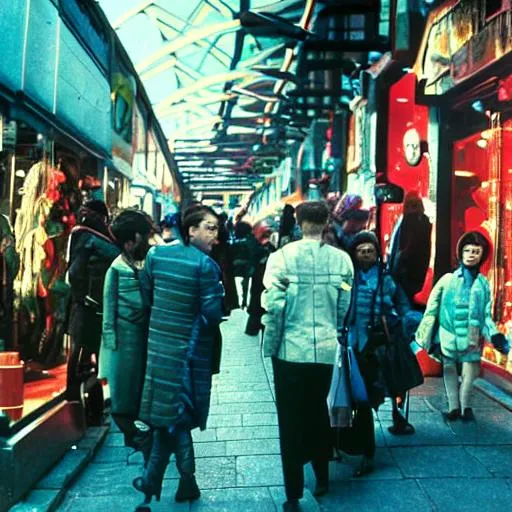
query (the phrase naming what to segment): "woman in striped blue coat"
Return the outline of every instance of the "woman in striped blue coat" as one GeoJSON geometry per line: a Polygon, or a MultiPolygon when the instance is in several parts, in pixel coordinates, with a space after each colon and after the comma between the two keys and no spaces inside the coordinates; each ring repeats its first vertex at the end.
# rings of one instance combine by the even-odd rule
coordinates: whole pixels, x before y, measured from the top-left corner
{"type": "Polygon", "coordinates": [[[147,365],[140,412],[140,418],[154,429],[152,449],[149,462],[142,477],[136,478],[133,483],[134,487],[146,495],[141,507],[146,509],[153,495],[160,499],[162,481],[171,453],[175,453],[177,467],[180,474],[180,482],[175,498],[177,502],[197,499],[200,494],[195,478],[195,462],[191,430],[197,427],[205,430],[209,407],[212,371],[212,353],[213,335],[222,318],[223,287],[220,281],[220,271],[217,265],[208,255],[216,240],[219,222],[216,213],[208,207],[196,206],[183,215],[183,243],[177,241],[171,244],[152,248],[147,256],[144,270],[141,274],[141,283],[144,299],[151,308],[149,331],[147,365]]]}

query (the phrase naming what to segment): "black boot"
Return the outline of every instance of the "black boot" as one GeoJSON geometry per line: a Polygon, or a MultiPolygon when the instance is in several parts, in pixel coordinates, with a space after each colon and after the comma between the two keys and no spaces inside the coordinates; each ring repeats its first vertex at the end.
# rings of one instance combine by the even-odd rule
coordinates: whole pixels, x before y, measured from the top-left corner
{"type": "Polygon", "coordinates": [[[190,475],[185,475],[181,476],[179,483],[178,489],[175,496],[175,501],[177,502],[192,501],[198,499],[200,496],[200,491],[197,484],[194,473],[190,475]]]}
{"type": "Polygon", "coordinates": [[[443,416],[446,420],[451,422],[454,421],[455,421],[460,418],[461,414],[461,413],[460,409],[454,409],[448,412],[443,412],[443,416]]]}
{"type": "Polygon", "coordinates": [[[472,408],[465,408],[461,417],[461,418],[464,422],[468,422],[476,420],[472,408]]]}
{"type": "Polygon", "coordinates": [[[393,425],[387,428],[389,432],[394,435],[410,435],[415,433],[415,428],[399,413],[398,409],[394,409],[392,415],[393,421],[393,425]]]}
{"type": "Polygon", "coordinates": [[[176,502],[191,501],[200,498],[200,492],[195,477],[195,457],[192,438],[189,430],[185,428],[177,428],[173,434],[175,441],[175,451],[177,468],[180,474],[180,479],[178,489],[175,496],[176,502]]]}
{"type": "Polygon", "coordinates": [[[144,467],[146,467],[148,463],[151,452],[152,444],[152,431],[149,430],[145,431],[137,430],[139,431],[135,434],[127,445],[142,453],[144,460],[144,467]]]}
{"type": "Polygon", "coordinates": [[[156,501],[160,502],[162,485],[163,478],[158,482],[154,484],[149,483],[148,479],[143,476],[135,478],[132,483],[133,487],[138,491],[144,493],[144,499],[142,503],[137,506],[135,510],[138,512],[148,512],[151,510],[150,506],[153,496],[155,496],[156,501]]]}
{"type": "Polygon", "coordinates": [[[374,461],[373,457],[363,456],[363,458],[359,466],[354,473],[354,477],[361,477],[371,473],[374,471],[374,461]]]}
{"type": "Polygon", "coordinates": [[[171,455],[174,450],[174,438],[164,429],[156,429],[153,434],[153,444],[147,467],[145,468],[143,476],[133,479],[133,487],[144,494],[144,501],[135,509],[138,511],[145,511],[150,510],[150,504],[154,495],[156,500],[160,501],[163,479],[171,455]]]}
{"type": "Polygon", "coordinates": [[[301,509],[299,500],[297,499],[292,499],[294,500],[289,500],[284,503],[283,504],[283,511],[286,512],[300,512],[301,509]]]}

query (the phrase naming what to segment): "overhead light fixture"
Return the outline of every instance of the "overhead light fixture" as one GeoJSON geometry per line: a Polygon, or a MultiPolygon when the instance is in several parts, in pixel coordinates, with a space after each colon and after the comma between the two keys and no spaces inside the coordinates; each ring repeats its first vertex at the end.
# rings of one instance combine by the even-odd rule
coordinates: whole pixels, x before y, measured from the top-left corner
{"type": "Polygon", "coordinates": [[[454,173],[454,175],[459,177],[468,178],[472,177],[476,175],[475,172],[466,170],[455,170],[454,173]]]}

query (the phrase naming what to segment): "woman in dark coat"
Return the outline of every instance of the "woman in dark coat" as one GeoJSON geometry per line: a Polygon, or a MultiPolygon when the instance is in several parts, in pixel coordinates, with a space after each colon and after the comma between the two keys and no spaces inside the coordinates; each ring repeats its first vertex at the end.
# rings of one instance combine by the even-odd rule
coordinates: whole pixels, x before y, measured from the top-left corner
{"type": "Polygon", "coordinates": [[[69,399],[76,400],[80,398],[81,366],[90,367],[92,354],[98,356],[101,341],[103,290],[106,272],[115,258],[119,255],[120,251],[108,226],[108,211],[105,203],[99,200],[90,200],[79,211],[79,224],[72,229],[69,245],[69,260],[68,277],[71,288],[71,308],[69,324],[69,331],[71,342],[71,350],[68,361],[67,374],[67,393],[69,399]]]}
{"type": "Polygon", "coordinates": [[[149,462],[142,476],[133,481],[134,487],[146,496],[140,508],[146,509],[153,496],[160,499],[163,478],[171,453],[175,453],[180,480],[175,499],[181,501],[197,499],[200,494],[195,477],[195,460],[191,432],[195,428],[205,429],[208,414],[211,388],[213,334],[223,315],[222,299],[223,292],[218,265],[208,256],[216,240],[218,229],[218,218],[214,211],[206,207],[195,208],[183,214],[183,243],[175,242],[169,245],[155,246],[149,251],[141,277],[143,297],[151,309],[149,331],[147,365],[140,412],[140,418],[154,428],[152,449],[149,462]]]}
{"type": "Polygon", "coordinates": [[[410,302],[414,304],[414,297],[423,287],[430,260],[431,250],[431,239],[432,225],[425,213],[422,200],[416,191],[407,193],[404,200],[403,215],[393,237],[390,256],[388,264],[391,274],[396,282],[400,285],[407,295],[410,302]]]}

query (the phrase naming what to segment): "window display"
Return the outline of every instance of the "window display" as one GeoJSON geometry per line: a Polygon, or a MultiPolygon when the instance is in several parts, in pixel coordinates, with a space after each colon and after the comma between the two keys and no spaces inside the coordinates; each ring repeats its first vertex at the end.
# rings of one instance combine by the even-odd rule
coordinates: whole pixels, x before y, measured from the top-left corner
{"type": "MultiPolygon", "coordinates": [[[[451,229],[452,253],[455,253],[455,244],[462,233],[471,230],[479,231],[490,241],[492,249],[491,256],[482,268],[482,273],[489,278],[494,299],[493,316],[500,330],[509,335],[512,331],[512,233],[509,228],[512,223],[511,208],[506,198],[510,198],[512,193],[512,158],[507,150],[512,144],[511,130],[512,122],[501,124],[498,113],[492,117],[490,128],[454,143],[452,178],[452,204],[451,229]]],[[[486,346],[483,355],[484,359],[512,373],[512,361],[489,346],[486,346]]]]}
{"type": "Polygon", "coordinates": [[[3,150],[0,154],[0,368],[1,375],[0,407],[14,422],[25,417],[65,391],[68,348],[67,326],[69,313],[69,286],[66,279],[67,265],[66,257],[69,234],[76,223],[76,213],[83,200],[99,189],[101,185],[97,177],[97,164],[92,158],[79,155],[58,142],[49,139],[26,124],[18,121],[4,122],[3,150]]]}

